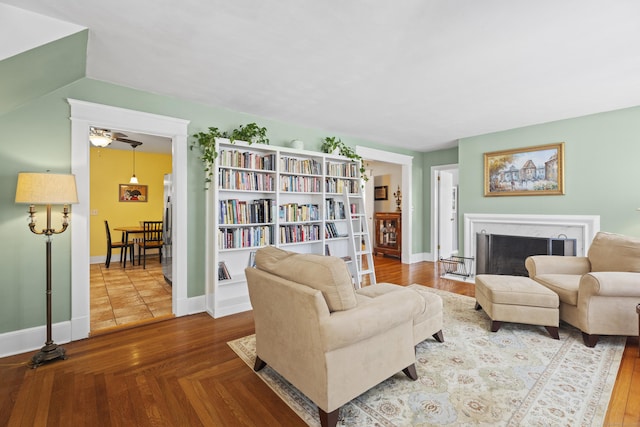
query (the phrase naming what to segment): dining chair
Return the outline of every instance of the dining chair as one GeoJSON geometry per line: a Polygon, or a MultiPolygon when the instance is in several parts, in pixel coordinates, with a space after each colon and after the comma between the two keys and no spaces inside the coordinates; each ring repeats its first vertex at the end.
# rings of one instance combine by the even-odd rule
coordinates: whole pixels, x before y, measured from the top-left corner
{"type": "Polygon", "coordinates": [[[124,233],[122,233],[121,241],[117,242],[113,242],[111,236],[109,225],[107,220],[104,220],[105,225],[107,241],[107,252],[105,264],[106,268],[109,268],[112,254],[112,249],[120,249],[120,263],[124,262],[123,261],[123,254],[127,252],[123,249],[128,249],[129,251],[132,265],[134,261],[134,247],[133,242],[126,242],[124,238],[124,233]]]}
{"type": "Polygon", "coordinates": [[[162,262],[163,232],[163,221],[143,221],[143,240],[138,242],[138,260],[143,259],[143,268],[146,268],[146,251],[149,249],[158,249],[159,253],[159,261],[162,262]],[[141,256],[141,251],[142,253],[142,259],[141,256]]]}

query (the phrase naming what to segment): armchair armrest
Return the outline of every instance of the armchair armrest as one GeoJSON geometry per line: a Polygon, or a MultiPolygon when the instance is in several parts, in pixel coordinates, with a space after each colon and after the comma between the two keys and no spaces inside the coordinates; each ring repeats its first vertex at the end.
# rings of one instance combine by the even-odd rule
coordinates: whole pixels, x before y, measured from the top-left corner
{"type": "Polygon", "coordinates": [[[623,297],[636,297],[640,300],[640,273],[630,272],[593,272],[584,275],[580,280],[579,289],[579,299],[586,298],[592,296],[623,297]]]}
{"type": "Polygon", "coordinates": [[[324,349],[328,351],[347,346],[384,332],[406,322],[411,329],[413,324],[413,318],[421,309],[419,302],[414,291],[407,289],[402,289],[375,297],[367,304],[361,304],[354,308],[346,311],[334,312],[327,318],[321,319],[320,324],[320,332],[324,349]]]}
{"type": "Polygon", "coordinates": [[[529,256],[525,261],[525,266],[531,279],[538,275],[549,274],[561,274],[582,275],[590,272],[591,266],[588,257],[541,255],[529,256]]]}

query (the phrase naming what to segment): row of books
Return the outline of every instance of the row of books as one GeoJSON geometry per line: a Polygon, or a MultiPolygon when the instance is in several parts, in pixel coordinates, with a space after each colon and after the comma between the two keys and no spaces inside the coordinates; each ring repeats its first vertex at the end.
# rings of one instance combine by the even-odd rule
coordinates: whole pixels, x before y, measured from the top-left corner
{"type": "Polygon", "coordinates": [[[281,157],[280,162],[280,171],[286,173],[297,173],[311,175],[322,175],[322,163],[314,159],[302,159],[290,157],[281,157]]]}
{"type": "Polygon", "coordinates": [[[234,170],[229,170],[221,169],[218,176],[218,188],[222,189],[235,190],[266,191],[275,191],[274,178],[273,174],[254,172],[249,172],[234,170]]]}
{"type": "Polygon", "coordinates": [[[246,248],[263,246],[273,244],[272,237],[272,226],[256,226],[252,227],[219,228],[218,233],[218,248],[223,249],[246,248]]]}
{"type": "Polygon", "coordinates": [[[305,221],[316,221],[320,219],[320,212],[318,204],[304,204],[290,203],[279,206],[279,220],[288,222],[305,221]]]}
{"type": "Polygon", "coordinates": [[[322,181],[321,178],[316,177],[292,176],[280,176],[280,190],[288,192],[321,192],[322,181]]]}
{"type": "Polygon", "coordinates": [[[326,223],[325,224],[325,237],[330,238],[344,237],[348,235],[348,234],[339,232],[334,222],[328,222],[326,223]]]}
{"type": "Polygon", "coordinates": [[[338,163],[328,162],[326,166],[327,166],[327,175],[345,177],[359,177],[359,169],[358,165],[354,162],[346,163],[338,163]]]}
{"type": "Polygon", "coordinates": [[[231,276],[226,265],[224,261],[220,261],[218,264],[218,280],[227,280],[231,279],[231,276]]]}
{"type": "Polygon", "coordinates": [[[326,219],[332,220],[339,219],[346,219],[346,215],[344,206],[344,202],[335,200],[332,198],[326,198],[325,201],[325,215],[326,219]]]}
{"type": "Polygon", "coordinates": [[[271,199],[259,199],[246,201],[235,199],[219,200],[219,224],[242,224],[269,223],[274,221],[273,213],[275,201],[271,199]]]}
{"type": "Polygon", "coordinates": [[[228,150],[221,150],[219,154],[219,164],[222,166],[266,170],[275,170],[275,154],[269,154],[261,155],[261,154],[248,151],[228,150]]]}
{"type": "MultiPolygon", "coordinates": [[[[218,280],[228,280],[233,279],[229,271],[225,262],[221,260],[218,264],[218,280]]],[[[249,257],[247,265],[249,267],[256,267],[256,250],[249,252],[249,257]]]]}
{"type": "Polygon", "coordinates": [[[327,178],[326,181],[325,189],[327,193],[343,193],[344,189],[347,188],[349,193],[358,193],[360,184],[359,181],[353,180],[347,180],[339,178],[327,178]]]}
{"type": "Polygon", "coordinates": [[[290,225],[280,226],[280,243],[291,243],[313,241],[317,241],[321,239],[320,230],[320,226],[317,224],[311,224],[307,225],[290,225]]]}

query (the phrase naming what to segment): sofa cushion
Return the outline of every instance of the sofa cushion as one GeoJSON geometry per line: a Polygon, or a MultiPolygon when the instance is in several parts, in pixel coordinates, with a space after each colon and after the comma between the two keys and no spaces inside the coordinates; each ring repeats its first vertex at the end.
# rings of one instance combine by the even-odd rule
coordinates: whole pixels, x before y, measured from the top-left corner
{"type": "Polygon", "coordinates": [[[275,247],[269,246],[256,251],[256,267],[279,277],[308,286],[321,291],[330,311],[340,311],[354,308],[357,304],[355,291],[352,283],[352,279],[346,264],[342,259],[336,257],[312,254],[302,254],[286,251],[275,247]]]}
{"type": "Polygon", "coordinates": [[[640,272],[640,239],[612,233],[598,232],[593,241],[589,249],[588,254],[592,272],[605,271],[634,272],[640,272]]]}
{"type": "Polygon", "coordinates": [[[535,276],[535,280],[557,294],[561,302],[575,306],[577,306],[579,285],[582,275],[564,274],[544,274],[535,276]]]}

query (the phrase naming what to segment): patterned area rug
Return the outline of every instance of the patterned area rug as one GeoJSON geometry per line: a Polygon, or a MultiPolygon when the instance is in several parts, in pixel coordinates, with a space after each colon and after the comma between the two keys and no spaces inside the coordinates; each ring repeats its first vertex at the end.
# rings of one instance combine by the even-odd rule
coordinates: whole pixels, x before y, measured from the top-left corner
{"type": "MultiPolygon", "coordinates": [[[[425,288],[440,295],[444,302],[444,344],[430,338],[418,345],[416,365],[419,379],[413,382],[400,372],[341,407],[339,426],[457,426],[476,425],[499,426],[602,426],[625,344],[625,337],[601,337],[596,347],[591,349],[583,344],[580,331],[566,324],[560,324],[560,340],[553,340],[543,327],[506,323],[496,334],[489,331],[489,319],[485,313],[474,309],[475,299],[440,290],[425,288]]],[[[268,366],[257,374],[310,426],[320,426],[316,406],[268,366]]],[[[255,335],[229,342],[230,347],[252,368],[255,356],[255,335]]]]}

